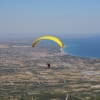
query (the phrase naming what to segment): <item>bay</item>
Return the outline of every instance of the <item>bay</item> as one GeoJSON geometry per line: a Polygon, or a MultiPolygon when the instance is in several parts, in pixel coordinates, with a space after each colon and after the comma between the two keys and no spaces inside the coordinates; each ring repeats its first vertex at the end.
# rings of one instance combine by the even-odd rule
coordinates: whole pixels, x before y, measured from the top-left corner
{"type": "Polygon", "coordinates": [[[90,36],[90,37],[76,38],[64,39],[62,40],[65,46],[65,48],[63,50],[65,53],[70,55],[77,56],[87,57],[94,58],[100,58],[100,36],[90,36]]]}

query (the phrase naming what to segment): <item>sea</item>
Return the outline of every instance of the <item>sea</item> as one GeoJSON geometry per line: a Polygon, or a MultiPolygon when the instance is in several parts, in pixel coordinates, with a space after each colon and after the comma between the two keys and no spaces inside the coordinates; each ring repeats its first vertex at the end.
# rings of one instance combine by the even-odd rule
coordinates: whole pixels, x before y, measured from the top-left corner
{"type": "MultiPolygon", "coordinates": [[[[59,39],[63,42],[64,46],[64,48],[62,49],[64,53],[74,56],[84,57],[95,58],[100,58],[100,36],[88,36],[84,37],[72,38],[65,38],[67,39],[63,38],[59,39]]],[[[46,43],[53,44],[53,42],[47,41],[46,42],[46,43]]],[[[54,44],[56,45],[55,42],[54,44]]]]}

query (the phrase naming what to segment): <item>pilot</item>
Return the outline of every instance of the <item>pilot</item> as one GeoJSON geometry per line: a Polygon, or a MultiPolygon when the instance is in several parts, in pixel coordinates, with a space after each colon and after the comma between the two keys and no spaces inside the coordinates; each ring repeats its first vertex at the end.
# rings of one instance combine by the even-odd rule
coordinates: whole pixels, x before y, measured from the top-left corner
{"type": "Polygon", "coordinates": [[[48,68],[50,68],[50,64],[47,63],[48,68]]]}

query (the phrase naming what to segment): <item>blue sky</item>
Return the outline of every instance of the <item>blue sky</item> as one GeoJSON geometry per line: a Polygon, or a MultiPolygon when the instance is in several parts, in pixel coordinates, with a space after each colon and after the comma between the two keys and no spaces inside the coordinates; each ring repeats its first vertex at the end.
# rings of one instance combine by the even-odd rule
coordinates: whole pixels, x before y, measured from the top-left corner
{"type": "Polygon", "coordinates": [[[58,35],[70,34],[74,35],[79,34],[85,35],[83,34],[100,34],[100,0],[0,0],[0,35],[6,35],[10,36],[11,35],[16,36],[18,35],[25,36],[38,34],[36,35],[53,35],[51,34],[58,35]]]}

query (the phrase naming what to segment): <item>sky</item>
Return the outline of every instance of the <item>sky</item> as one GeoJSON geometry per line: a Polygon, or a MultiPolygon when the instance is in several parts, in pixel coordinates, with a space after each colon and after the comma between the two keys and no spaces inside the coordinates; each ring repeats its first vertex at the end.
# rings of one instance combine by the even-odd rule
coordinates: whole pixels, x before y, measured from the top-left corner
{"type": "Polygon", "coordinates": [[[0,0],[0,35],[3,36],[23,36],[42,35],[65,35],[63,34],[70,35],[74,35],[83,34],[81,35],[88,34],[100,34],[100,0],[0,0]]]}

